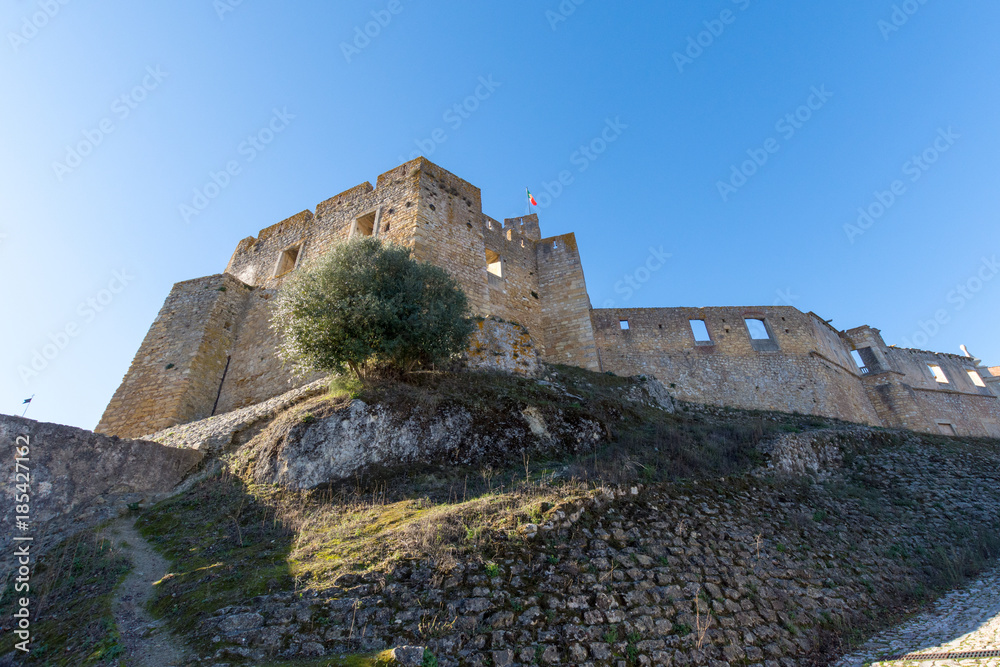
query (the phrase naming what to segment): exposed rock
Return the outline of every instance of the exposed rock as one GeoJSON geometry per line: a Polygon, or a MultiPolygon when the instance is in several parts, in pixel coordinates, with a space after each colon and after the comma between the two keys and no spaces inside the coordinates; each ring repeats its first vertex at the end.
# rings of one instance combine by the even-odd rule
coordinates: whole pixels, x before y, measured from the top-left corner
{"type": "Polygon", "coordinates": [[[425,648],[421,646],[401,646],[395,648],[390,651],[391,658],[401,666],[418,667],[422,665],[425,648]]]}
{"type": "Polygon", "coordinates": [[[483,410],[475,414],[465,407],[444,404],[431,415],[418,408],[400,409],[383,404],[369,405],[359,399],[345,405],[327,403],[310,410],[310,419],[288,415],[252,439],[237,455],[238,465],[247,469],[258,483],[276,483],[293,488],[306,489],[351,477],[363,471],[394,467],[414,463],[459,463],[488,462],[492,457],[507,459],[524,450],[551,454],[588,451],[601,442],[606,432],[604,426],[595,420],[582,417],[572,417],[560,410],[523,406],[515,410],[498,405],[495,411],[483,410]]]}
{"type": "Polygon", "coordinates": [[[649,376],[638,376],[634,378],[640,383],[630,387],[625,397],[632,401],[650,404],[660,408],[669,413],[674,413],[676,409],[675,403],[665,386],[656,378],[649,376]]]}

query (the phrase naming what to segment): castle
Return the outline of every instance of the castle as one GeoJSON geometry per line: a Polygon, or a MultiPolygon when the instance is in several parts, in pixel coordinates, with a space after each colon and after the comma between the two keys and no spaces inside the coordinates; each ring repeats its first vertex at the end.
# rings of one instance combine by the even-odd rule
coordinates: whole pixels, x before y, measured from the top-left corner
{"type": "Polygon", "coordinates": [[[410,247],[414,258],[448,269],[465,291],[474,314],[518,323],[526,328],[542,360],[624,375],[649,374],[661,380],[679,399],[709,404],[820,415],[862,423],[951,435],[1000,437],[1000,368],[984,369],[974,357],[886,346],[877,329],[865,326],[839,332],[820,317],[788,306],[744,307],[592,309],[574,233],[542,239],[536,214],[498,221],[482,213],[480,189],[421,157],[380,175],[374,188],[366,182],[239,242],[224,273],[175,284],[95,431],[125,437],[136,437],[264,401],[314,379],[297,377],[276,357],[276,335],[269,326],[269,300],[288,274],[303,264],[356,235],[367,235],[410,247]]]}

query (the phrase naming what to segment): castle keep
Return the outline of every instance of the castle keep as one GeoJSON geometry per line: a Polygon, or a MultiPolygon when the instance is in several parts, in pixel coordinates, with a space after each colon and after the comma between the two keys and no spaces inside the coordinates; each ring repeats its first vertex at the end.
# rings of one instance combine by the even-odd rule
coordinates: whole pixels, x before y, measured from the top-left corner
{"type": "Polygon", "coordinates": [[[269,301],[287,274],[355,235],[368,235],[412,248],[413,257],[446,268],[465,289],[473,314],[516,322],[526,328],[542,360],[625,375],[653,374],[683,400],[744,408],[795,411],[864,423],[946,434],[1000,437],[1000,369],[985,369],[972,357],[890,347],[868,326],[838,332],[819,316],[788,307],[592,309],[574,234],[542,238],[536,214],[499,221],[483,214],[479,189],[421,157],[378,176],[375,188],[366,182],[240,241],[223,273],[178,283],[172,289],[95,431],[132,438],[264,401],[315,379],[294,376],[276,356],[277,339],[269,324],[269,301]]]}

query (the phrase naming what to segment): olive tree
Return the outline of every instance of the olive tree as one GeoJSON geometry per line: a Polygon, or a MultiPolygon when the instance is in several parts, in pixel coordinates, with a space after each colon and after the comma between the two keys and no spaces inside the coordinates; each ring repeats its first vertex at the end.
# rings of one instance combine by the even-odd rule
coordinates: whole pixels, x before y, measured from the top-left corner
{"type": "Polygon", "coordinates": [[[467,297],[454,279],[444,269],[412,259],[409,248],[383,243],[371,237],[360,237],[341,245],[289,277],[280,289],[274,303],[272,325],[282,338],[278,354],[299,371],[344,371],[346,366],[360,379],[377,374],[409,372],[421,364],[433,363],[465,350],[473,325],[469,317],[467,297]]]}

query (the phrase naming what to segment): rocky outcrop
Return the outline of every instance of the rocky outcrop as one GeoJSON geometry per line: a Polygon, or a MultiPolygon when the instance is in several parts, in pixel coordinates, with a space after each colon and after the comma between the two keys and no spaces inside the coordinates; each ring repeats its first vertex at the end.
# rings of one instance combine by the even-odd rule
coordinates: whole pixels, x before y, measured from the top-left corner
{"type": "MultiPolygon", "coordinates": [[[[121,439],[73,427],[36,421],[14,416],[0,415],[0,443],[9,455],[3,490],[3,512],[0,518],[0,552],[9,553],[16,537],[30,537],[31,553],[35,558],[49,547],[74,533],[116,516],[130,504],[157,500],[176,486],[203,458],[202,452],[175,448],[148,441],[121,439]],[[23,527],[19,525],[19,515],[28,517],[23,527]],[[22,464],[16,471],[15,462],[22,464]],[[25,460],[16,462],[15,456],[25,460]]],[[[0,580],[5,580],[12,562],[6,558],[0,568],[0,580]]]]}
{"type": "Polygon", "coordinates": [[[402,410],[387,404],[369,405],[360,400],[336,402],[327,400],[285,415],[246,444],[236,455],[236,466],[258,483],[277,484],[296,489],[307,489],[353,477],[359,474],[420,463],[447,463],[458,464],[487,463],[493,458],[506,461],[524,451],[555,454],[590,450],[605,438],[606,429],[599,421],[556,409],[543,409],[537,406],[498,406],[494,409],[473,410],[457,404],[443,404],[430,414],[420,406],[402,410]]]}

